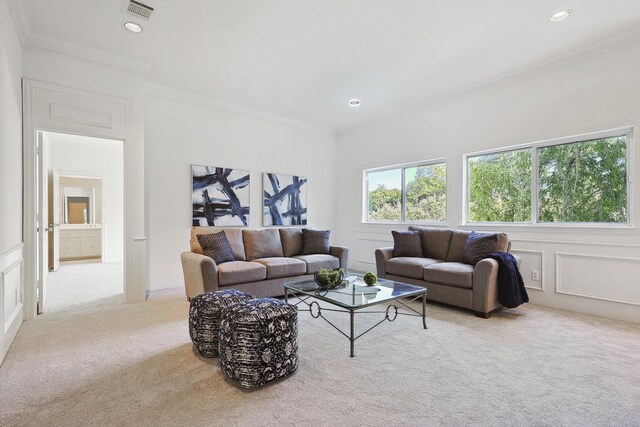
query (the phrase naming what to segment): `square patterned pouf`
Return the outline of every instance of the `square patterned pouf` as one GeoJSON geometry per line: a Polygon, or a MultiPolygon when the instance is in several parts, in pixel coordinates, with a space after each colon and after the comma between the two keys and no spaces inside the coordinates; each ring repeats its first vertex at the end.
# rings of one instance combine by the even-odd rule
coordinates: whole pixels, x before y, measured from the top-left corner
{"type": "Polygon", "coordinates": [[[223,310],[220,331],[219,349],[221,370],[230,378],[237,381],[242,387],[251,388],[260,386],[293,373],[298,368],[297,345],[297,307],[276,299],[264,298],[239,303],[223,310]]]}
{"type": "Polygon", "coordinates": [[[189,331],[191,339],[201,355],[205,357],[218,357],[218,342],[221,314],[221,310],[235,304],[253,299],[252,295],[237,290],[231,289],[228,290],[204,293],[192,298],[190,302],[189,321],[189,331]]]}

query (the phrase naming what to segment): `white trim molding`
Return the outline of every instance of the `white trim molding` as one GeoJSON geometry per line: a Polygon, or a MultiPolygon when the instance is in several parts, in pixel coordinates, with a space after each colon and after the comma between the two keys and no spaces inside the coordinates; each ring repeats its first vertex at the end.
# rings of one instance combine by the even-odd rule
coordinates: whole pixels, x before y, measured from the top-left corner
{"type": "Polygon", "coordinates": [[[22,251],[23,243],[20,243],[0,254],[0,364],[3,360],[23,321],[24,283],[24,264],[22,251]],[[5,312],[8,306],[10,313],[5,312]]]}
{"type": "MultiPolygon", "coordinates": [[[[640,277],[640,258],[636,258],[615,256],[607,256],[590,254],[555,252],[555,261],[556,265],[555,274],[555,289],[556,293],[612,302],[636,305],[640,305],[640,290],[636,299],[626,299],[613,296],[608,296],[604,294],[589,292],[580,292],[563,288],[562,277],[562,262],[563,258],[576,258],[591,259],[609,261],[619,261],[623,263],[630,263],[639,265],[637,274],[632,274],[630,278],[631,284],[637,286],[637,278],[640,277]]],[[[616,280],[625,280],[624,278],[616,279],[612,277],[610,282],[616,280]]]]}
{"type": "Polygon", "coordinates": [[[539,272],[540,276],[539,279],[540,287],[525,283],[531,278],[527,278],[527,280],[524,280],[526,288],[544,292],[545,263],[544,260],[544,252],[539,250],[519,249],[512,249],[511,252],[516,254],[521,253],[526,253],[535,254],[539,255],[540,262],[539,263],[539,272]]]}
{"type": "Polygon", "coordinates": [[[154,98],[184,103],[200,107],[212,109],[224,112],[266,121],[325,135],[331,136],[335,136],[335,131],[331,128],[305,122],[295,120],[258,110],[227,102],[216,100],[209,97],[165,86],[153,83],[145,82],[145,95],[154,98]]]}

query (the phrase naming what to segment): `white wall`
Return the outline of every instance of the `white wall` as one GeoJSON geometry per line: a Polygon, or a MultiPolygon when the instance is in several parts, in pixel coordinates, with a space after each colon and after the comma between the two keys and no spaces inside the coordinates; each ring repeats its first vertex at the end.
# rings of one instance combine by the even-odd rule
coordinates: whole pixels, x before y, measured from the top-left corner
{"type": "MultiPolygon", "coordinates": [[[[362,170],[368,168],[443,157],[447,159],[447,211],[449,227],[460,227],[462,220],[462,157],[464,153],[633,125],[637,128],[633,146],[633,227],[626,229],[537,227],[529,226],[500,227],[511,235],[514,250],[526,260],[523,276],[530,286],[545,289],[528,291],[533,303],[626,320],[640,322],[640,174],[640,155],[637,148],[640,134],[640,46],[629,47],[491,89],[454,97],[341,133],[337,139],[338,183],[336,205],[341,207],[337,219],[338,238],[350,246],[350,267],[365,271],[375,271],[374,250],[391,242],[390,229],[406,229],[406,227],[362,224],[362,170]],[[530,272],[534,268],[542,271],[542,281],[532,282],[530,272]],[[611,302],[596,298],[621,299],[630,303],[611,302]],[[590,296],[577,296],[556,292],[556,286],[562,292],[578,293],[590,296]]],[[[491,229],[496,227],[474,227],[491,229]]]]}
{"type": "Polygon", "coordinates": [[[124,199],[123,194],[124,186],[123,143],[118,141],[55,133],[44,132],[44,141],[48,144],[49,164],[50,170],[55,170],[62,175],[102,177],[102,225],[104,244],[103,263],[123,262],[124,199]]]}
{"type": "MultiPolygon", "coordinates": [[[[318,228],[334,229],[335,147],[334,137],[277,123],[225,112],[192,104],[150,95],[147,99],[145,108],[146,172],[148,241],[150,290],[184,286],[179,254],[188,249],[191,223],[191,164],[207,165],[248,169],[251,174],[250,197],[250,228],[262,227],[262,172],[276,172],[306,176],[308,180],[308,225],[318,228]]],[[[337,241],[334,235],[331,242],[337,241]]]]}
{"type": "Polygon", "coordinates": [[[22,102],[21,97],[22,51],[19,38],[6,0],[0,0],[0,212],[0,363],[1,363],[22,321],[22,294],[21,289],[23,280],[22,257],[22,132],[21,114],[22,102]]]}

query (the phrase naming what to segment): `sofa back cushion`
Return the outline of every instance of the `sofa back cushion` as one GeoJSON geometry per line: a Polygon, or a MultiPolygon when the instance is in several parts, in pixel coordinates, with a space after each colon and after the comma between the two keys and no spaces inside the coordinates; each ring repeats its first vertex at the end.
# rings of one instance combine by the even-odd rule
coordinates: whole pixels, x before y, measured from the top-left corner
{"type": "Polygon", "coordinates": [[[277,257],[284,257],[283,249],[278,229],[264,229],[262,230],[242,230],[243,239],[246,253],[246,259],[249,261],[260,258],[277,257]]]}
{"type": "Polygon", "coordinates": [[[303,233],[301,228],[294,227],[292,228],[279,228],[280,237],[282,244],[283,252],[285,257],[290,257],[302,254],[303,246],[303,233]]]}
{"type": "Polygon", "coordinates": [[[192,227],[191,232],[190,247],[192,252],[200,254],[205,254],[198,240],[197,235],[216,233],[224,231],[227,238],[231,246],[233,254],[235,260],[240,261],[246,261],[245,250],[243,242],[242,229],[234,228],[225,228],[225,229],[210,227],[192,227]]]}
{"type": "Polygon", "coordinates": [[[448,262],[456,262],[465,263],[464,250],[469,234],[472,232],[464,230],[458,230],[454,229],[452,232],[450,243],[446,260],[448,262]]]}
{"type": "Polygon", "coordinates": [[[408,230],[420,231],[421,235],[422,253],[425,258],[429,258],[442,260],[446,260],[453,230],[445,228],[430,228],[426,227],[410,226],[408,230]]]}

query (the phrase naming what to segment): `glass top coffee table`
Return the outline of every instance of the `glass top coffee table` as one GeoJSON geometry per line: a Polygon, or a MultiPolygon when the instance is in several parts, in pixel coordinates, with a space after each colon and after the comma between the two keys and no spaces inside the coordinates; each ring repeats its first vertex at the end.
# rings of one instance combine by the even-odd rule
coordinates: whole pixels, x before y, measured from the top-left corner
{"type": "Polygon", "coordinates": [[[427,330],[426,319],[426,288],[380,278],[374,286],[368,286],[364,283],[362,275],[356,274],[349,274],[340,286],[334,289],[328,290],[320,288],[312,279],[284,284],[285,292],[285,301],[289,302],[289,296],[294,296],[299,300],[294,305],[304,304],[313,318],[322,318],[350,341],[350,356],[354,357],[354,345],[356,340],[385,321],[393,322],[399,315],[422,317],[423,328],[427,330]],[[359,335],[355,335],[355,327],[354,316],[360,309],[386,303],[388,305],[384,311],[376,310],[366,310],[358,314],[384,314],[384,318],[359,335]],[[348,312],[350,316],[350,330],[348,335],[321,314],[323,310],[337,312],[348,312]],[[421,313],[408,305],[418,299],[422,299],[422,308],[421,313]],[[321,307],[318,301],[327,303],[339,308],[321,307]],[[408,312],[399,312],[400,308],[408,312]]]}

